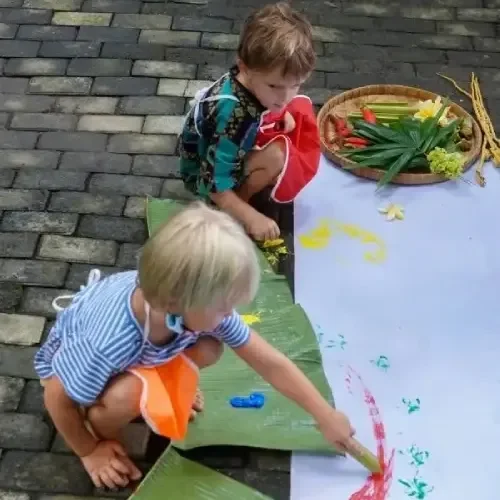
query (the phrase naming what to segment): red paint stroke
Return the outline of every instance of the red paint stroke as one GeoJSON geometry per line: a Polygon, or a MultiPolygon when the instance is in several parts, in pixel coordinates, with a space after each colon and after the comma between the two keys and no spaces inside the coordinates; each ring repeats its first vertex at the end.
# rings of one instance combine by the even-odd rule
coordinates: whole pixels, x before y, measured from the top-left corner
{"type": "Polygon", "coordinates": [[[355,376],[359,381],[363,390],[364,400],[368,407],[370,418],[372,422],[374,436],[377,444],[377,457],[382,467],[382,473],[370,475],[363,486],[360,490],[352,494],[349,500],[386,500],[392,480],[393,470],[393,463],[396,449],[392,449],[389,454],[387,450],[385,426],[381,418],[377,404],[372,394],[366,387],[361,377],[352,367],[348,367],[348,374],[346,377],[349,392],[351,392],[350,386],[352,377],[355,376]]]}

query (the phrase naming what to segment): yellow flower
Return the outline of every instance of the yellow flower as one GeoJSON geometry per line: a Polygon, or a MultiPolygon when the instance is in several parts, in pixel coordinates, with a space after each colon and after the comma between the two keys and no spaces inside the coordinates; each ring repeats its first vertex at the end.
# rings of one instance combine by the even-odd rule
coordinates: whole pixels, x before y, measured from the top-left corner
{"type": "MultiPolygon", "coordinates": [[[[441,98],[439,95],[434,101],[430,100],[420,101],[416,104],[419,110],[414,115],[414,117],[422,121],[433,117],[437,115],[440,110],[442,106],[441,98]]],[[[447,124],[448,120],[447,115],[450,109],[449,105],[445,109],[438,123],[443,126],[447,124]]]]}
{"type": "Polygon", "coordinates": [[[267,248],[278,247],[284,244],[284,240],[282,239],[274,239],[272,240],[265,240],[262,245],[262,248],[267,248]]]}
{"type": "Polygon", "coordinates": [[[386,220],[391,221],[395,219],[402,220],[404,219],[404,208],[400,205],[395,204],[391,203],[386,207],[382,207],[378,209],[380,213],[383,213],[387,215],[386,220]]]}

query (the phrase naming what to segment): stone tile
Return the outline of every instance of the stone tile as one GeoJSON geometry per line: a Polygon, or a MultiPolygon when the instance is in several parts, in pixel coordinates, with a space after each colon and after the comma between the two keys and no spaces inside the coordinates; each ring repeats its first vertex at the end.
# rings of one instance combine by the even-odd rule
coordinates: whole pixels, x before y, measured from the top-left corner
{"type": "Polygon", "coordinates": [[[4,345],[0,345],[0,374],[7,376],[17,377],[25,379],[39,379],[34,369],[33,360],[35,353],[40,348],[36,347],[27,347],[4,345]]]}
{"type": "Polygon", "coordinates": [[[28,84],[28,78],[12,78],[0,77],[0,93],[7,94],[24,94],[27,88],[28,84]]]}
{"type": "Polygon", "coordinates": [[[39,343],[42,335],[45,324],[45,318],[36,316],[0,313],[0,342],[7,344],[23,345],[30,346],[39,343]]]}
{"type": "Polygon", "coordinates": [[[326,42],[345,43],[349,41],[349,36],[347,32],[338,29],[322,27],[318,26],[313,26],[313,39],[317,41],[326,42]]]}
{"type": "Polygon", "coordinates": [[[128,243],[123,243],[120,247],[118,256],[117,265],[125,269],[135,269],[137,268],[139,253],[142,247],[142,246],[138,244],[128,243]]]}
{"type": "Polygon", "coordinates": [[[22,413],[45,414],[46,410],[44,404],[44,400],[43,389],[40,384],[39,380],[30,380],[26,382],[19,406],[18,411],[22,413]]]}
{"type": "Polygon", "coordinates": [[[201,33],[196,32],[182,31],[147,30],[142,30],[139,39],[139,43],[143,43],[160,44],[171,47],[197,47],[200,42],[201,33]]]}
{"type": "Polygon", "coordinates": [[[149,115],[178,115],[183,114],[185,105],[185,98],[173,97],[142,96],[140,97],[127,97],[120,99],[117,111],[120,114],[149,115]]]}
{"type": "Polygon", "coordinates": [[[86,58],[79,58],[71,61],[68,68],[67,73],[69,75],[82,76],[128,76],[130,73],[131,65],[131,61],[122,59],[108,59],[86,58]]]}
{"type": "Polygon", "coordinates": [[[144,197],[133,196],[128,198],[126,204],[124,212],[124,217],[137,218],[145,218],[146,214],[146,198],[144,197]]]}
{"type": "Polygon", "coordinates": [[[92,79],[85,77],[46,77],[40,76],[31,79],[29,85],[29,92],[33,94],[55,94],[78,95],[84,95],[89,93],[92,83],[92,79]]]}
{"type": "Polygon", "coordinates": [[[125,197],[117,195],[112,196],[108,194],[107,196],[96,194],[72,192],[57,192],[52,195],[48,209],[49,211],[64,212],[69,212],[87,214],[116,215],[121,215],[125,204],[125,197]]]}
{"type": "Polygon", "coordinates": [[[186,64],[177,62],[159,61],[149,61],[139,60],[134,63],[132,70],[132,75],[175,78],[194,78],[196,74],[196,65],[192,64],[186,64]]]}
{"type": "Polygon", "coordinates": [[[16,37],[19,39],[50,41],[68,40],[73,40],[76,38],[77,32],[76,28],[67,26],[51,26],[29,25],[24,25],[19,27],[16,37]]]}
{"type": "Polygon", "coordinates": [[[52,20],[52,24],[60,25],[79,26],[89,25],[96,26],[109,26],[112,18],[112,13],[95,13],[73,12],[55,12],[52,20]]]}
{"type": "Polygon", "coordinates": [[[144,118],[137,116],[120,116],[98,115],[83,115],[78,122],[78,130],[87,131],[112,133],[129,132],[140,132],[142,128],[144,118]]]}
{"type": "Polygon", "coordinates": [[[167,47],[165,49],[165,59],[174,62],[180,62],[194,64],[206,64],[222,66],[227,70],[228,63],[231,52],[200,48],[167,47]]]}
{"type": "Polygon", "coordinates": [[[0,230],[7,231],[23,231],[37,233],[54,233],[66,235],[71,235],[75,231],[78,220],[78,214],[62,213],[34,212],[14,211],[4,213],[0,226],[0,230]]]}
{"type": "Polygon", "coordinates": [[[94,174],[91,179],[89,186],[90,193],[117,194],[128,196],[158,196],[162,180],[154,177],[134,176],[130,175],[104,174],[94,174]]]}
{"type": "Polygon", "coordinates": [[[77,40],[90,40],[98,42],[112,42],[135,43],[139,36],[139,29],[123,28],[88,26],[82,26],[79,30],[77,40]]]}
{"type": "Polygon", "coordinates": [[[225,19],[204,17],[176,16],[173,21],[172,28],[174,30],[196,31],[203,32],[231,33],[232,29],[233,21],[225,19]]]}
{"type": "Polygon", "coordinates": [[[238,46],[239,40],[239,35],[232,34],[218,33],[203,33],[201,39],[201,46],[205,48],[215,49],[222,50],[236,50],[238,46]]]}
{"type": "Polygon", "coordinates": [[[16,35],[17,29],[18,31],[18,26],[14,24],[12,24],[0,23],[0,39],[13,39],[16,35]]]}
{"type": "Polygon", "coordinates": [[[0,57],[36,57],[37,54],[40,47],[40,42],[36,41],[15,40],[0,40],[0,57]]]}
{"type": "Polygon", "coordinates": [[[185,91],[184,94],[187,97],[194,97],[198,91],[205,88],[210,86],[213,82],[206,80],[191,80],[190,82],[189,80],[185,91]]]}
{"type": "Polygon", "coordinates": [[[82,238],[53,235],[42,235],[39,251],[39,256],[43,258],[59,260],[65,260],[71,262],[79,262],[112,265],[115,261],[117,249],[117,245],[115,241],[93,240],[86,238],[82,238]]]}
{"type": "Polygon", "coordinates": [[[77,117],[73,115],[65,114],[32,113],[15,113],[11,122],[10,128],[17,129],[41,131],[54,130],[72,130],[76,127],[77,117]]]}
{"type": "Polygon", "coordinates": [[[3,500],[30,500],[29,494],[25,493],[9,491],[0,491],[0,499],[3,500]]]}
{"type": "Polygon", "coordinates": [[[500,10],[497,8],[488,9],[480,8],[459,8],[457,11],[457,19],[465,21],[475,21],[496,22],[500,21],[500,10]]]}
{"type": "Polygon", "coordinates": [[[159,83],[158,88],[157,95],[179,96],[184,96],[187,88],[188,80],[184,79],[161,79],[159,83]]]}
{"type": "Polygon", "coordinates": [[[92,89],[92,94],[97,95],[128,96],[127,95],[155,95],[159,81],[155,78],[141,77],[96,77],[92,89]]]}
{"type": "Polygon", "coordinates": [[[147,239],[147,233],[145,223],[141,220],[128,219],[124,217],[97,216],[95,215],[84,215],[81,220],[77,234],[83,237],[99,239],[108,239],[120,242],[142,243],[147,239]]]}
{"type": "Polygon", "coordinates": [[[54,102],[54,98],[46,96],[31,96],[27,95],[23,96],[19,95],[0,95],[0,111],[8,111],[10,112],[15,111],[38,112],[49,111],[53,105],[54,102]]]}
{"type": "MultiPolygon", "coordinates": [[[[8,188],[12,187],[13,181],[16,174],[16,171],[13,169],[2,168],[4,169],[0,169],[0,187],[4,188],[8,188]]],[[[0,211],[0,215],[1,217],[1,213],[0,211]]]]}
{"type": "Polygon", "coordinates": [[[6,452],[0,465],[0,483],[6,488],[12,488],[20,490],[37,491],[49,491],[53,493],[66,493],[76,495],[89,495],[92,491],[92,484],[78,457],[70,455],[60,455],[49,453],[39,453],[15,450],[6,452]]]}
{"type": "Polygon", "coordinates": [[[22,293],[23,290],[21,286],[14,283],[0,282],[0,312],[14,312],[15,307],[18,305],[21,299],[22,293]]]}
{"type": "Polygon", "coordinates": [[[102,50],[101,57],[130,59],[134,60],[138,59],[151,60],[161,60],[165,59],[165,55],[164,48],[160,45],[125,43],[111,43],[105,43],[102,50]]]}
{"type": "Polygon", "coordinates": [[[1,154],[2,156],[2,167],[9,167],[13,168],[28,167],[54,169],[57,167],[59,159],[60,153],[56,152],[48,151],[11,150],[2,150],[1,154]]]}
{"type": "Polygon", "coordinates": [[[51,9],[61,11],[66,11],[77,10],[81,7],[82,0],[24,0],[23,6],[26,7],[36,9],[51,9]]]}
{"type": "Polygon", "coordinates": [[[0,376],[0,412],[9,412],[17,410],[20,403],[25,383],[24,379],[15,377],[0,376]]]}
{"type": "Polygon", "coordinates": [[[68,152],[63,154],[60,167],[61,171],[65,169],[92,172],[115,173],[128,173],[131,167],[132,157],[126,154],[100,153],[80,153],[68,152]]]}
{"type": "Polygon", "coordinates": [[[164,183],[161,192],[161,198],[166,198],[180,200],[194,200],[197,198],[191,192],[186,189],[182,180],[178,179],[167,179],[164,183]]]}
{"type": "Polygon", "coordinates": [[[110,97],[61,97],[57,99],[54,110],[55,112],[66,113],[85,114],[89,113],[96,114],[96,113],[103,114],[114,114],[118,102],[118,98],[110,97]]]}
{"type": "Polygon", "coordinates": [[[147,116],[145,121],[144,126],[143,132],[149,134],[149,133],[158,134],[178,134],[182,131],[182,127],[185,120],[184,116],[147,116]]]}
{"type": "Polygon", "coordinates": [[[95,12],[131,13],[139,13],[141,6],[141,0],[85,0],[82,7],[82,11],[95,12]]]}
{"type": "Polygon", "coordinates": [[[4,414],[0,413],[0,447],[7,449],[42,451],[48,449],[50,443],[52,432],[50,427],[41,417],[37,415],[14,413],[8,413],[4,414]]]}
{"type": "Polygon", "coordinates": [[[38,235],[33,233],[19,232],[21,233],[8,233],[2,234],[0,241],[0,257],[21,258],[28,258],[33,256],[38,240],[38,235]]]}
{"type": "Polygon", "coordinates": [[[8,23],[27,24],[49,24],[52,13],[50,10],[34,9],[22,8],[24,9],[3,9],[0,13],[0,21],[8,23]]]}
{"type": "Polygon", "coordinates": [[[41,46],[39,55],[42,57],[59,57],[63,58],[78,57],[83,57],[87,58],[92,57],[98,57],[101,46],[101,43],[94,41],[60,41],[56,42],[50,41],[44,41],[41,46]]]}
{"type": "Polygon", "coordinates": [[[55,288],[31,287],[25,287],[23,297],[20,308],[20,312],[27,314],[33,314],[52,319],[56,317],[56,312],[52,305],[52,301],[61,295],[66,295],[72,292],[68,291],[70,290],[55,288]]]}
{"type": "Polygon", "coordinates": [[[175,178],[180,176],[180,170],[179,157],[175,156],[155,155],[137,155],[134,159],[132,169],[132,173],[139,175],[154,176],[170,178],[175,178]]]}
{"type": "MultiPolygon", "coordinates": [[[[79,290],[81,286],[87,282],[89,272],[97,267],[94,265],[76,263],[72,263],[65,284],[66,288],[73,290],[79,290]]],[[[117,267],[99,265],[98,268],[101,273],[101,277],[103,278],[121,271],[121,269],[117,267]]]]}
{"type": "Polygon", "coordinates": [[[474,41],[474,48],[479,51],[500,52],[500,39],[496,38],[476,38],[474,41]]]}
{"type": "Polygon", "coordinates": [[[34,132],[25,132],[5,130],[0,130],[0,149],[29,149],[34,148],[36,141],[38,137],[38,134],[34,132]]]}
{"type": "Polygon", "coordinates": [[[0,210],[44,210],[48,195],[47,191],[37,190],[4,189],[0,189],[0,210]]]}
{"type": "Polygon", "coordinates": [[[58,262],[46,262],[37,260],[4,259],[0,261],[0,280],[28,285],[51,286],[61,286],[63,285],[68,266],[66,263],[58,262]]]}
{"type": "Polygon", "coordinates": [[[178,139],[174,136],[155,135],[129,134],[119,134],[111,137],[108,147],[108,152],[123,153],[150,154],[164,154],[169,155],[174,153],[178,139]]]}
{"type": "Polygon", "coordinates": [[[51,149],[63,151],[84,151],[95,152],[104,151],[107,143],[107,136],[104,134],[88,132],[46,132],[42,133],[38,143],[38,149],[51,149]]]}
{"type": "Polygon", "coordinates": [[[437,29],[439,34],[465,36],[480,37],[495,37],[495,27],[492,23],[470,22],[453,23],[449,22],[444,22],[442,23],[438,23],[437,29]]]}
{"type": "Polygon", "coordinates": [[[172,16],[160,15],[134,14],[123,14],[119,13],[114,15],[112,25],[114,27],[122,27],[146,29],[157,30],[168,30],[171,28],[172,20],[172,16]]]}

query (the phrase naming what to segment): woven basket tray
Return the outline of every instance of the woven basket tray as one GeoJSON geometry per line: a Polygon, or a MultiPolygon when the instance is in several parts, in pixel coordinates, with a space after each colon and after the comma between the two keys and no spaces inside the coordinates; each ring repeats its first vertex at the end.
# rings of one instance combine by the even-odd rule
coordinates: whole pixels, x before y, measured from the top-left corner
{"type": "MultiPolygon", "coordinates": [[[[361,106],[366,103],[399,101],[407,101],[411,106],[420,100],[436,99],[438,95],[429,91],[398,85],[370,85],[351,90],[332,98],[325,103],[318,114],[317,122],[319,127],[322,149],[325,155],[336,165],[346,169],[358,176],[374,180],[380,180],[385,171],[379,169],[366,167],[353,168],[354,162],[336,153],[328,142],[325,136],[325,124],[328,114],[333,112],[341,118],[347,118],[348,114],[354,111],[359,111],[361,106]]],[[[480,154],[482,139],[481,129],[475,119],[461,107],[455,103],[451,103],[450,113],[458,117],[467,117],[472,120],[473,128],[472,146],[471,150],[466,152],[466,162],[464,166],[464,171],[471,167],[480,154]]],[[[409,185],[430,184],[449,180],[441,175],[430,173],[401,173],[393,178],[392,183],[409,185]]]]}

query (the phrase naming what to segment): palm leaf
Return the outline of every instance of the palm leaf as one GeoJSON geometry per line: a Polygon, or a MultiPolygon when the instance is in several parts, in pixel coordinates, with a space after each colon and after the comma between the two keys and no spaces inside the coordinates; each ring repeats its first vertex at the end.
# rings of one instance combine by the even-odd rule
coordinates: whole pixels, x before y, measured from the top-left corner
{"type": "Polygon", "coordinates": [[[399,157],[394,162],[390,167],[384,174],[377,184],[377,190],[389,183],[392,179],[406,167],[411,160],[415,152],[410,150],[399,157]]]}
{"type": "Polygon", "coordinates": [[[359,121],[356,125],[356,132],[363,133],[367,133],[371,134],[379,139],[385,142],[393,142],[399,144],[413,145],[409,142],[409,138],[404,134],[398,131],[392,130],[391,128],[378,124],[372,124],[365,122],[359,121]]]}
{"type": "Polygon", "coordinates": [[[423,122],[421,130],[422,132],[422,136],[420,145],[419,149],[422,151],[426,151],[429,145],[435,136],[439,129],[439,122],[449,102],[447,98],[443,103],[440,109],[436,115],[431,118],[429,118],[423,122]]]}

